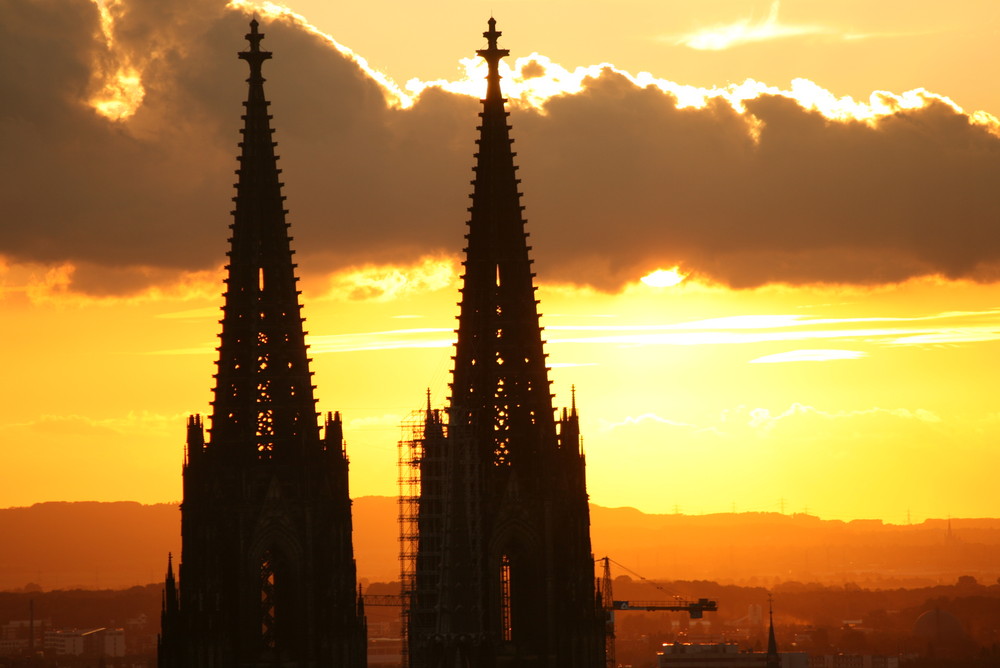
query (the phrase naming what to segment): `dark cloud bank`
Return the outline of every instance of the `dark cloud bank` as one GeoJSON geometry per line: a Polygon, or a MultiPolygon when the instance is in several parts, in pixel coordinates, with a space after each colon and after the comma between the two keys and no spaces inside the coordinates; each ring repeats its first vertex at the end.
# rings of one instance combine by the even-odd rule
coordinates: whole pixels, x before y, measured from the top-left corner
{"type": "MultiPolygon", "coordinates": [[[[833,122],[781,96],[763,96],[746,103],[760,133],[753,139],[746,117],[720,101],[701,109],[678,109],[672,97],[608,71],[577,94],[551,98],[543,112],[515,109],[512,121],[538,271],[542,280],[576,282],[613,290],[654,268],[677,264],[713,280],[741,288],[776,282],[888,283],[930,273],[992,281],[1000,264],[1000,139],[940,102],[882,119],[875,128],[860,122],[833,122]]],[[[225,249],[247,66],[234,55],[245,46],[246,18],[215,0],[128,0],[117,9],[117,51],[107,48],[91,0],[0,0],[0,207],[0,254],[15,261],[49,263],[71,261],[91,268],[80,288],[95,293],[136,289],[179,271],[219,265],[225,249]],[[99,72],[114,69],[122,52],[143,72],[145,103],[128,122],[116,123],[97,115],[86,101],[100,87],[99,72]]],[[[410,262],[426,254],[456,253],[462,246],[479,102],[431,88],[408,110],[389,108],[381,90],[355,63],[288,21],[265,23],[265,46],[276,54],[265,70],[301,271],[318,273],[367,262],[410,262]]],[[[469,52],[481,46],[475,31],[469,34],[469,52]]]]}

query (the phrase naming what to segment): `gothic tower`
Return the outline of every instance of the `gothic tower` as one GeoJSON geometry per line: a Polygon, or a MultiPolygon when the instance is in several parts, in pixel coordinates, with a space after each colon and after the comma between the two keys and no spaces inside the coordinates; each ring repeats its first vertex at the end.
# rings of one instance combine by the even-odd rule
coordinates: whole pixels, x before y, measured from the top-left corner
{"type": "Polygon", "coordinates": [[[322,437],[319,430],[287,223],[261,69],[271,53],[261,50],[257,20],[250,23],[249,49],[239,54],[250,70],[236,195],[209,442],[205,441],[201,416],[188,419],[182,511],[182,549],[178,584],[169,563],[164,595],[159,660],[160,668],[247,668],[261,666],[291,668],[363,668],[365,664],[365,624],[361,600],[357,597],[347,463],[339,414],[327,416],[322,437]]]}
{"type": "Polygon", "coordinates": [[[498,48],[495,20],[489,19],[488,47],[477,52],[489,65],[476,160],[450,402],[444,416],[428,407],[419,449],[420,493],[416,514],[418,539],[409,591],[409,665],[413,668],[491,668],[505,666],[560,668],[596,668],[604,666],[604,623],[597,597],[589,532],[589,508],[576,408],[554,415],[528,246],[505,104],[500,88],[499,62],[509,51],[498,48]]]}

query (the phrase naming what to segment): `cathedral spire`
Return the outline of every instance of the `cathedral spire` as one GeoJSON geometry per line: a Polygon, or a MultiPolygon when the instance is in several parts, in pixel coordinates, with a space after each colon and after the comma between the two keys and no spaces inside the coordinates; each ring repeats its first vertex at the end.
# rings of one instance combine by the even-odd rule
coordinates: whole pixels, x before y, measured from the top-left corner
{"type": "Polygon", "coordinates": [[[340,413],[327,413],[321,440],[281,182],[261,66],[272,54],[261,49],[262,35],[255,17],[246,36],[249,47],[238,55],[249,67],[233,216],[210,431],[207,443],[200,415],[188,418],[181,512],[182,550],[175,581],[172,556],[168,560],[158,656],[158,668],[225,668],[329,666],[339,668],[364,668],[366,662],[365,621],[357,600],[347,459],[340,413]]]}
{"type": "Polygon", "coordinates": [[[465,252],[464,270],[450,399],[445,420],[428,410],[422,435],[414,439],[420,476],[416,522],[418,538],[412,577],[405,586],[409,597],[409,668],[432,668],[516,666],[523,668],[600,668],[604,666],[604,612],[597,608],[583,457],[576,414],[555,422],[528,243],[504,98],[501,94],[499,61],[509,52],[498,47],[499,32],[492,17],[486,32],[487,47],[476,52],[488,63],[487,87],[481,111],[465,252]]]}
{"type": "Polygon", "coordinates": [[[532,271],[515,166],[504,98],[500,90],[499,61],[510,52],[497,46],[496,21],[491,18],[485,33],[489,46],[476,52],[488,62],[487,90],[480,118],[478,148],[467,238],[465,269],[452,390],[450,423],[478,434],[479,447],[492,447],[495,464],[508,465],[512,457],[533,458],[540,439],[522,437],[528,432],[556,433],[532,271]],[[520,439],[524,444],[519,452],[511,452],[511,444],[520,439]]]}
{"type": "Polygon", "coordinates": [[[246,37],[250,47],[238,56],[249,64],[248,93],[245,109],[232,230],[215,395],[208,451],[230,456],[266,458],[295,454],[308,445],[319,444],[319,432],[293,263],[277,161],[261,66],[272,54],[261,49],[262,34],[255,18],[246,37]]]}

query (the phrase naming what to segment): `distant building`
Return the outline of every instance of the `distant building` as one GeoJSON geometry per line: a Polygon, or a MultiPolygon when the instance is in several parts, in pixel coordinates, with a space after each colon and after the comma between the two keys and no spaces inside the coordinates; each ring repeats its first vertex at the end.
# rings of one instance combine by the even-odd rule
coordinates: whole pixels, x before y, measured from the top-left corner
{"type": "Polygon", "coordinates": [[[377,637],[369,636],[367,648],[367,668],[401,668],[403,664],[403,648],[402,637],[377,637]]]}
{"type": "Polygon", "coordinates": [[[126,650],[125,633],[124,629],[119,628],[117,629],[107,629],[104,634],[104,647],[103,656],[108,657],[122,657],[126,655],[126,650]]]}
{"type": "Polygon", "coordinates": [[[93,628],[84,630],[74,629],[58,629],[46,631],[44,637],[44,650],[47,655],[68,656],[121,657],[125,655],[125,634],[124,629],[93,628]]]}
{"type": "Polygon", "coordinates": [[[899,668],[899,658],[894,656],[868,655],[842,654],[834,655],[815,655],[810,657],[809,668],[899,668]]]}
{"type": "MultiPolygon", "coordinates": [[[[708,644],[690,643],[665,643],[661,651],[657,653],[658,661],[658,668],[766,668],[774,663],[774,656],[768,652],[756,652],[746,650],[736,643],[712,643],[708,644]]],[[[777,653],[777,668],[810,668],[810,658],[805,652],[777,653]]]]}
{"type": "MultiPolygon", "coordinates": [[[[708,643],[664,643],[662,651],[658,652],[658,668],[810,668],[809,656],[804,652],[782,653],[778,651],[774,628],[773,607],[769,605],[768,647],[764,653],[743,649],[740,645],[730,642],[708,643]]],[[[755,611],[751,608],[751,617],[755,611]]]]}
{"type": "Polygon", "coordinates": [[[915,622],[911,633],[913,640],[914,647],[921,656],[932,658],[958,658],[970,656],[974,651],[974,644],[969,637],[961,621],[953,613],[937,608],[922,613],[915,622]]]}

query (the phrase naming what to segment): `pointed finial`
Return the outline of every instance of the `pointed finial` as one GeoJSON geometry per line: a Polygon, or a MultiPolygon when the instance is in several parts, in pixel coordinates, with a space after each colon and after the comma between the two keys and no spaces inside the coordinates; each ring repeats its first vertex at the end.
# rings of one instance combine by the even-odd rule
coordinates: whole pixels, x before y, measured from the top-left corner
{"type": "Polygon", "coordinates": [[[426,409],[429,416],[432,409],[431,404],[431,391],[429,387],[426,390],[426,409]]]}
{"type": "Polygon", "coordinates": [[[571,387],[571,416],[575,417],[577,416],[576,399],[576,389],[574,383],[571,387]]]}

